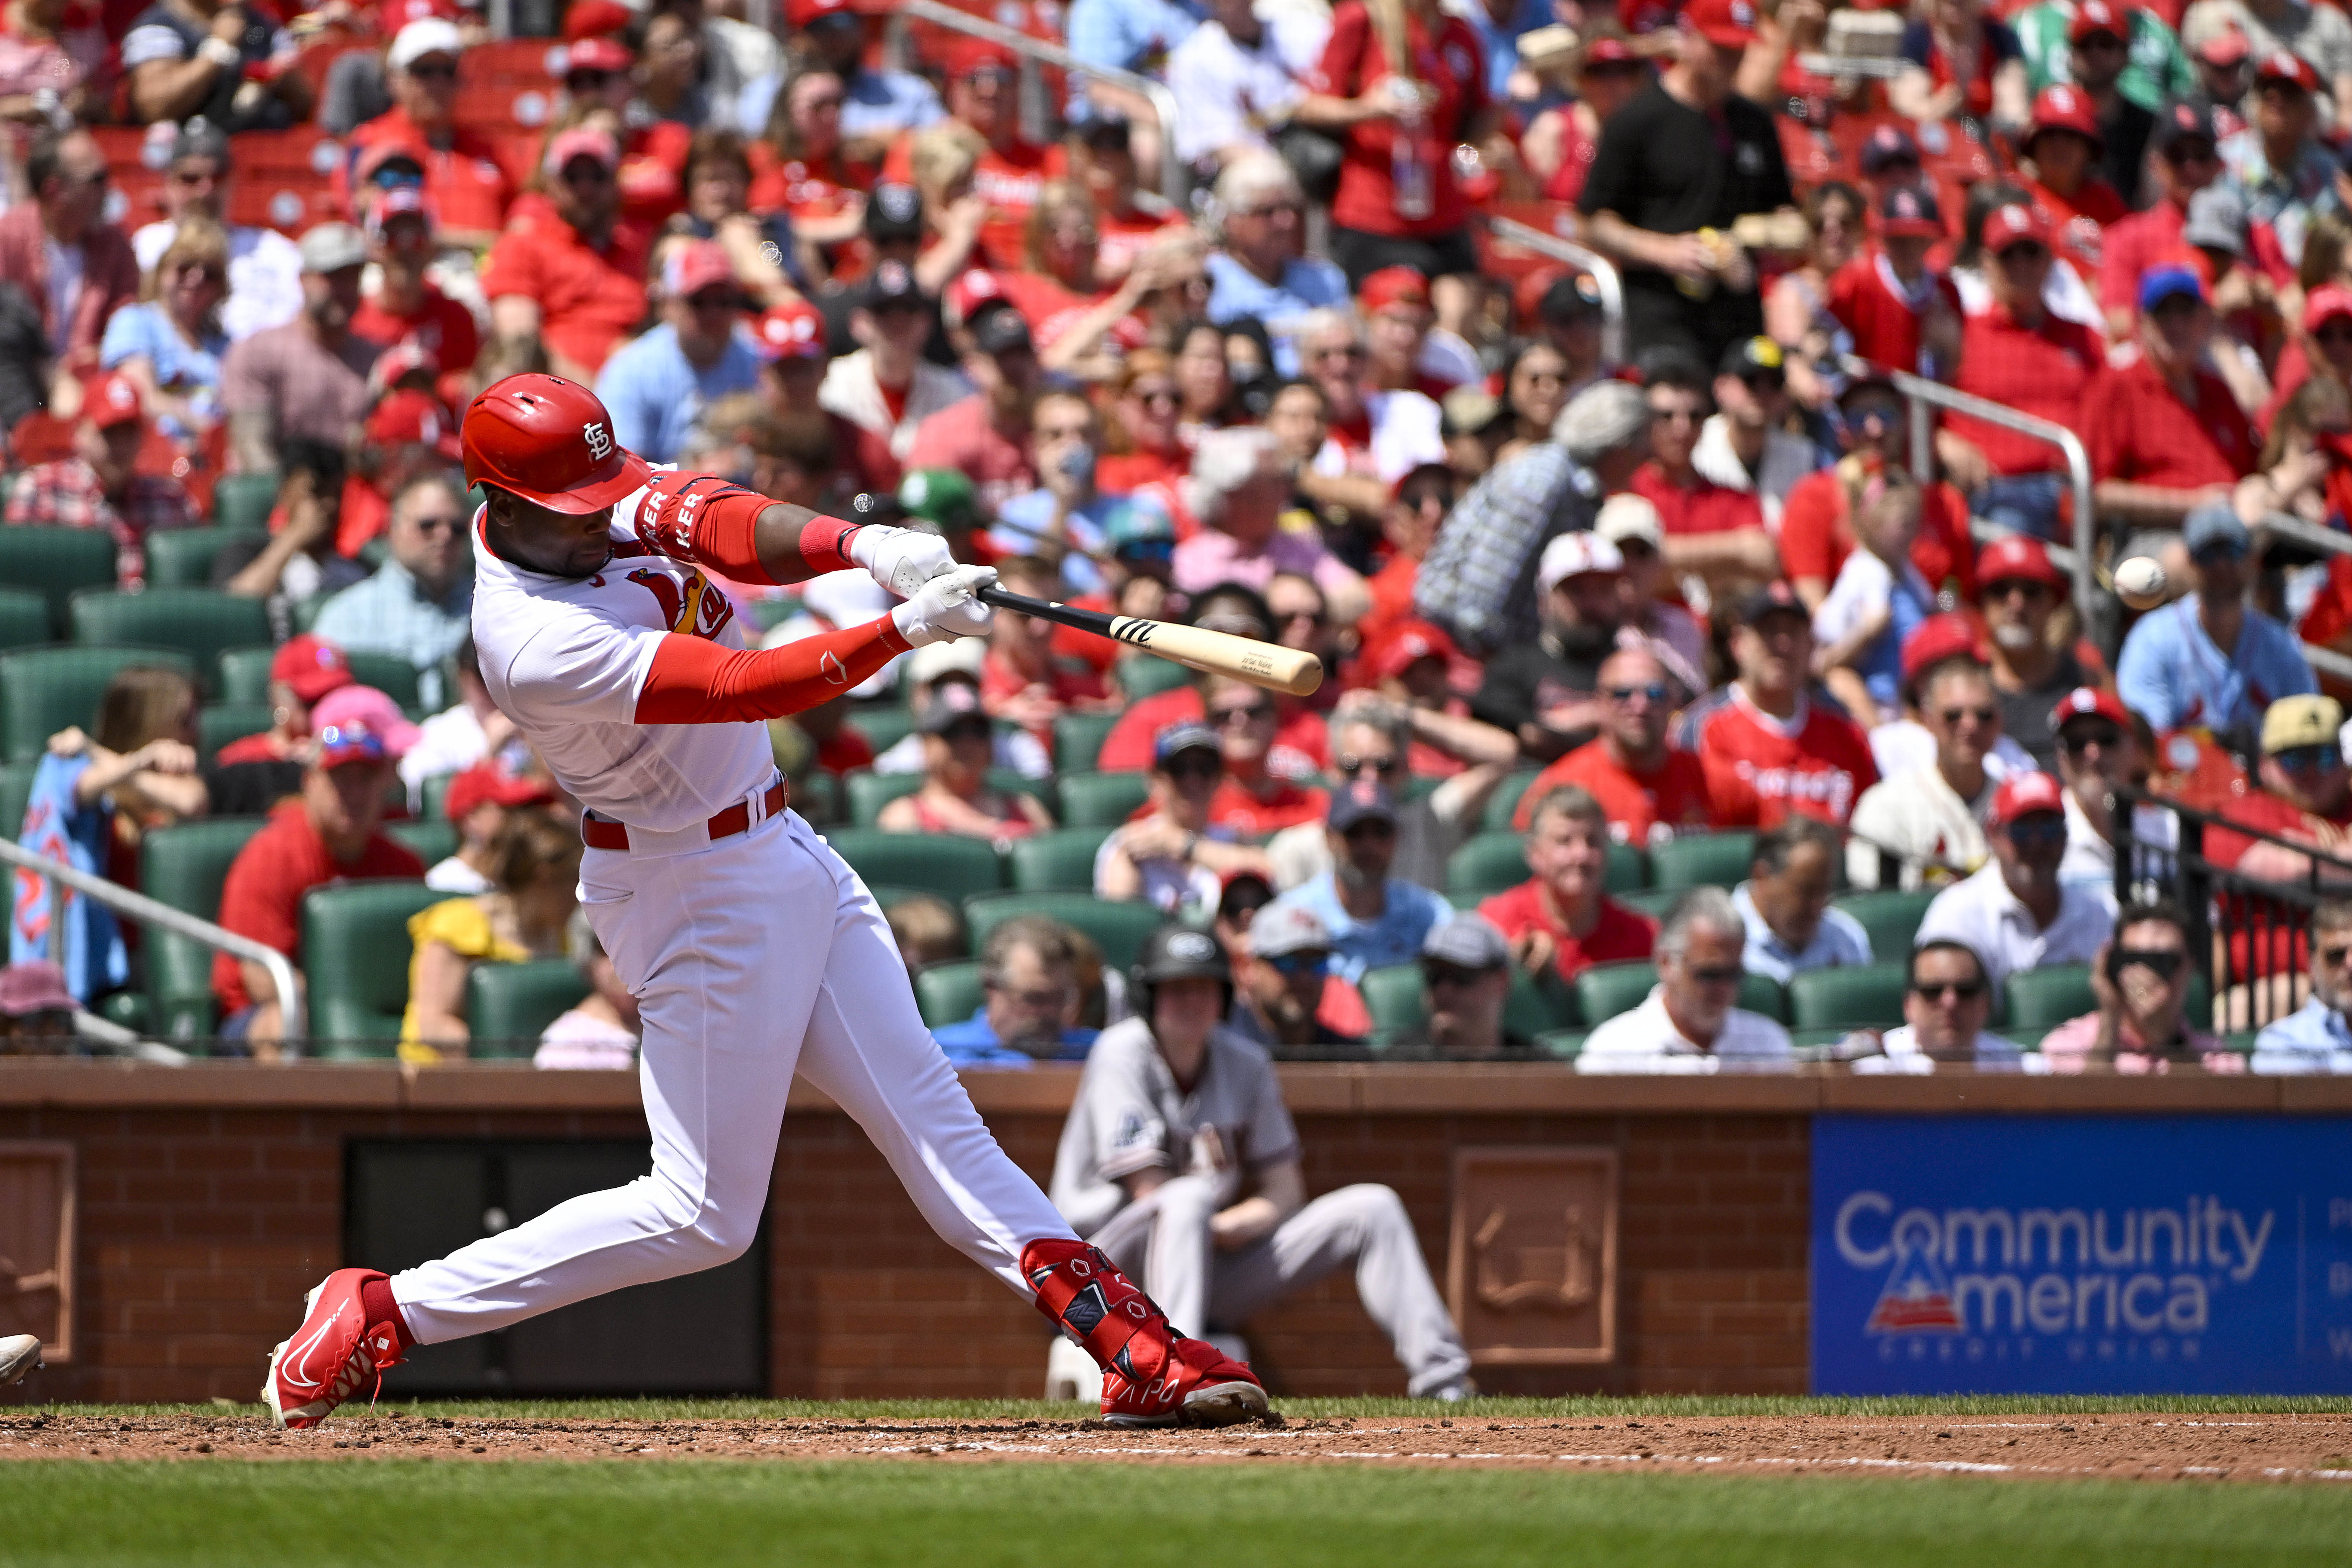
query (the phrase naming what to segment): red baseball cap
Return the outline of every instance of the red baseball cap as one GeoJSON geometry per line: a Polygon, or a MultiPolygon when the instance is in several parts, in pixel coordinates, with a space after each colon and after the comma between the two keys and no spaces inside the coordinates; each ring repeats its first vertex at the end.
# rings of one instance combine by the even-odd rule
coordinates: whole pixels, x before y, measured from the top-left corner
{"type": "Polygon", "coordinates": [[[467,484],[488,483],[566,515],[584,515],[610,507],[646,483],[651,472],[645,461],[617,445],[608,410],[590,389],[554,375],[529,373],[505,378],[478,395],[468,407],[459,432],[467,484]]]}
{"type": "Polygon", "coordinates": [[[951,321],[969,326],[979,310],[988,303],[1011,303],[993,273],[983,268],[971,268],[960,273],[950,282],[943,294],[943,303],[951,321]]]}
{"type": "Polygon", "coordinates": [[[2069,584],[2052,562],[2043,542],[2030,536],[2012,534],[1991,542],[1979,553],[1976,578],[1981,585],[2018,579],[2038,582],[2062,593],[2069,584]]]}
{"type": "Polygon", "coordinates": [[[2031,241],[2048,247],[2050,237],[2048,223],[2038,205],[2013,202],[1995,209],[1987,218],[1982,232],[1982,247],[1986,251],[1996,254],[2014,244],[2031,241]]]}
{"type": "Polygon", "coordinates": [[[672,300],[685,300],[708,288],[736,283],[735,270],[724,248],[714,240],[696,239],[673,247],[665,258],[661,275],[664,293],[672,300]]]}
{"type": "Polygon", "coordinates": [[[2050,716],[2051,730],[2055,732],[2074,718],[2097,716],[2108,719],[2127,731],[2131,729],[2131,717],[2115,692],[2102,689],[2084,687],[2073,690],[2053,707],[2050,716]]]}
{"type": "Polygon", "coordinates": [[[600,36],[583,38],[572,44],[567,50],[566,73],[583,70],[599,70],[614,74],[629,72],[634,67],[636,56],[625,42],[616,37],[600,36]]]}
{"type": "Polygon", "coordinates": [[[1912,630],[1901,647],[1901,672],[1904,684],[1910,685],[1927,669],[1948,659],[1964,658],[1984,666],[1990,662],[1990,651],[1974,622],[1964,613],[1954,611],[1929,616],[1912,630]]]}
{"type": "Polygon", "coordinates": [[[1756,38],[1757,9],[1751,0],[1692,0],[1683,12],[1683,23],[1721,47],[1743,47],[1756,38]]]}
{"type": "Polygon", "coordinates": [[[1424,619],[1410,618],[1395,623],[1389,632],[1363,653],[1364,672],[1375,681],[1399,677],[1411,666],[1425,658],[1437,658],[1450,662],[1457,656],[1453,640],[1439,627],[1424,619]]]}
{"type": "Polygon", "coordinates": [[[461,456],[456,429],[441,402],[430,393],[412,388],[394,392],[380,401],[366,421],[365,435],[372,447],[389,447],[412,444],[428,447],[444,458],[456,459],[461,456]]]}
{"type": "Polygon", "coordinates": [[[1604,64],[1638,63],[1641,58],[1633,51],[1625,38],[1612,34],[1590,40],[1585,47],[1580,69],[1604,64]]]}
{"type": "Polygon", "coordinates": [[[548,174],[559,175],[573,158],[586,156],[600,162],[609,171],[617,171],[620,161],[619,147],[612,135],[602,130],[582,124],[562,132],[550,141],[542,165],[548,174]]]}
{"type": "Polygon", "coordinates": [[[2213,65],[2226,67],[2243,62],[2251,54],[2251,46],[2245,34],[2234,25],[2211,36],[2193,52],[2196,57],[2213,65]]]}
{"type": "Polygon", "coordinates": [[[620,33],[625,30],[635,19],[635,13],[618,0],[574,0],[563,14],[562,36],[569,42],[576,44],[585,39],[620,33]]]}
{"type": "Polygon", "coordinates": [[[828,16],[845,15],[855,16],[851,0],[791,0],[786,8],[787,24],[793,30],[805,30],[817,21],[828,16]]]}
{"type": "Polygon", "coordinates": [[[2309,62],[2292,51],[2278,48],[2262,56],[2255,65],[2254,79],[2258,89],[2262,83],[2268,81],[2289,81],[2305,93],[2317,93],[2321,85],[2318,74],[2309,62]]]}
{"type": "MultiPolygon", "coordinates": [[[[380,28],[387,37],[395,35],[409,23],[427,19],[438,19],[457,23],[464,14],[449,0],[385,0],[379,10],[380,28]]],[[[588,0],[590,4],[611,3],[611,0],[588,0]]]]}
{"type": "Polygon", "coordinates": [[[1907,185],[1891,186],[1882,198],[1879,216],[1880,233],[1888,237],[1943,237],[1946,231],[1936,199],[1931,190],[1907,185]]]}
{"type": "Polygon", "coordinates": [[[1426,310],[1431,304],[1427,279],[1419,269],[1402,264],[1380,268],[1365,278],[1359,292],[1359,304],[1363,314],[1368,317],[1399,306],[1407,306],[1417,311],[1426,310]]]}
{"type": "Polygon", "coordinates": [[[109,373],[89,384],[85,399],[84,415],[100,431],[143,419],[143,405],[137,386],[120,373],[109,373]]]}
{"type": "Polygon", "coordinates": [[[2352,289],[2339,284],[2328,283],[2315,289],[2308,295],[2302,319],[2303,330],[2307,333],[2315,333],[2331,319],[2352,318],[2352,289]]]}
{"type": "Polygon", "coordinates": [[[2061,130],[2074,132],[2103,147],[2104,140],[2093,106],[2080,89],[2060,83],[2047,88],[2034,100],[2031,125],[2025,142],[2029,148],[2033,139],[2045,131],[2061,130]]]}
{"type": "Polygon", "coordinates": [[[1019,67],[1018,56],[1003,45],[982,38],[961,38],[946,49],[943,61],[950,82],[961,81],[984,70],[993,69],[1017,74],[1019,67]]]}
{"type": "Polygon", "coordinates": [[[2108,4],[2106,0],[2080,0],[2068,30],[2069,41],[2077,43],[2096,33],[2105,32],[2128,44],[2130,36],[2130,26],[2126,12],[2108,4]]]}
{"type": "Polygon", "coordinates": [[[769,309],[753,325],[754,347],[770,363],[787,358],[825,358],[828,351],[826,328],[822,314],[803,300],[795,300],[769,309]]]}
{"type": "Polygon", "coordinates": [[[554,788],[544,780],[510,773],[491,759],[476,764],[453,778],[445,798],[445,812],[449,822],[460,823],[482,804],[494,804],[509,808],[548,804],[556,799],[554,788]]]}
{"type": "Polygon", "coordinates": [[[2024,816],[2042,812],[2063,813],[2063,792],[2059,781],[2048,773],[2034,771],[2012,775],[1997,789],[1990,813],[1991,825],[2005,827],[2024,816]]]}
{"type": "Polygon", "coordinates": [[[311,634],[303,632],[289,639],[275,653],[269,670],[270,682],[289,687],[299,700],[309,705],[355,679],[342,649],[311,634]]]}

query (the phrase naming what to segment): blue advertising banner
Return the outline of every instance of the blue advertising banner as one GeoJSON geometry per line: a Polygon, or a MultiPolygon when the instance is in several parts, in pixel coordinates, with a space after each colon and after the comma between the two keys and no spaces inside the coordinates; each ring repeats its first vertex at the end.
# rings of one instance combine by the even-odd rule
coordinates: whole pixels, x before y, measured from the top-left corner
{"type": "Polygon", "coordinates": [[[1811,1384],[1818,1394],[2034,1393],[2352,1394],[2352,1118],[1999,1116],[1938,1118],[1824,1114],[1812,1123],[1811,1384]]]}

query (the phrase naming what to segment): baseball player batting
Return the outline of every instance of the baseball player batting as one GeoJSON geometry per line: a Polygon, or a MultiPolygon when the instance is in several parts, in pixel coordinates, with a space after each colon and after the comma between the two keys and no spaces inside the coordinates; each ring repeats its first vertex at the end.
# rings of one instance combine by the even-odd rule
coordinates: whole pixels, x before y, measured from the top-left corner
{"type": "Polygon", "coordinates": [[[1034,1303],[1104,1368],[1103,1415],[1122,1426],[1227,1425],[1265,1412],[1265,1394],[1249,1369],[1181,1332],[1097,1250],[1078,1239],[1035,1185],[1003,1153],[921,1021],[897,947],[866,887],[787,804],[763,722],[837,697],[912,647],[986,633],[994,612],[974,596],[996,574],[955,563],[937,535],[827,518],[709,477],[656,471],[615,443],[607,410],[589,389],[548,374],[504,379],[474,400],[460,428],[466,478],[488,491],[474,522],[474,635],[488,691],[586,811],[579,897],[596,935],[641,1006],[641,1090],[653,1141],[653,1173],[625,1186],[572,1199],[521,1225],[400,1275],[343,1268],[310,1293],[301,1327],[272,1352],[262,1398],[281,1426],[312,1427],[418,1344],[493,1331],[586,1297],[725,1264],[749,1247],[764,1207],[789,1086],[797,1069],[857,1119],[938,1234],[1034,1303]],[[765,651],[745,651],[730,605],[703,572],[778,584],[861,568],[904,601],[879,620],[765,651]]]}

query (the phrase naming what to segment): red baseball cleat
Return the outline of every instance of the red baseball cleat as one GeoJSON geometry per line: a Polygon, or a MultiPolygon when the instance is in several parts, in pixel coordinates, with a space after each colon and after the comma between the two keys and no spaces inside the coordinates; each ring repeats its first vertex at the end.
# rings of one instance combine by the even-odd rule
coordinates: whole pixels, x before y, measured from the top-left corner
{"type": "Polygon", "coordinates": [[[1097,1248],[1075,1240],[1039,1240],[1024,1248],[1021,1265],[1036,1292],[1037,1308],[1104,1368],[1102,1415],[1107,1423],[1118,1426],[1227,1426],[1263,1415],[1268,1408],[1264,1387],[1245,1365],[1234,1362],[1208,1343],[1184,1337],[1171,1326],[1157,1306],[1097,1248]]]}
{"type": "Polygon", "coordinates": [[[305,1297],[305,1319],[296,1333],[272,1352],[261,1396],[278,1427],[302,1429],[314,1427],[372,1378],[380,1386],[382,1372],[400,1363],[403,1335],[396,1321],[368,1322],[362,1291],[388,1279],[382,1272],[355,1268],[336,1270],[305,1297]]]}

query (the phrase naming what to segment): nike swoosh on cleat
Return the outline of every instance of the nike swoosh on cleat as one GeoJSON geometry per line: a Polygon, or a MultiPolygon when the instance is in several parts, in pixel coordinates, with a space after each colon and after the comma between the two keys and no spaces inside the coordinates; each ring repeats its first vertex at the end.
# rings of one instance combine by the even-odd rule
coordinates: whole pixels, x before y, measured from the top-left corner
{"type": "Polygon", "coordinates": [[[296,1348],[291,1359],[294,1364],[290,1368],[282,1360],[278,1374],[292,1387],[299,1390],[315,1390],[324,1386],[323,1379],[300,1375],[309,1356],[334,1329],[335,1321],[331,1318],[317,1330],[310,1339],[296,1348]]]}

